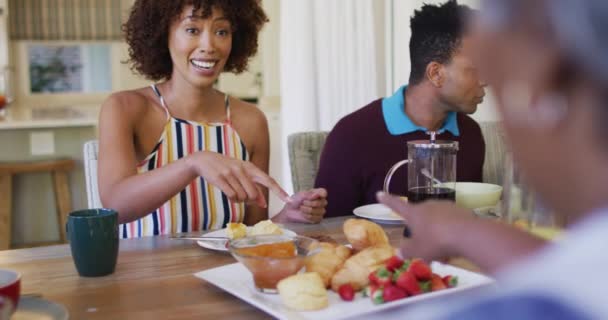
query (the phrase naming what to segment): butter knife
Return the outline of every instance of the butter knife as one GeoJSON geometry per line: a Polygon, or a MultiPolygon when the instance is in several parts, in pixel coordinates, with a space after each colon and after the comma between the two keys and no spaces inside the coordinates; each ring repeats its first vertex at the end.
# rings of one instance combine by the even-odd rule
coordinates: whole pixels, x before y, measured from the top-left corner
{"type": "Polygon", "coordinates": [[[178,235],[174,235],[176,236],[171,236],[170,239],[177,240],[186,240],[207,241],[228,241],[231,240],[227,237],[216,237],[208,236],[210,237],[202,236],[198,236],[178,235]]]}

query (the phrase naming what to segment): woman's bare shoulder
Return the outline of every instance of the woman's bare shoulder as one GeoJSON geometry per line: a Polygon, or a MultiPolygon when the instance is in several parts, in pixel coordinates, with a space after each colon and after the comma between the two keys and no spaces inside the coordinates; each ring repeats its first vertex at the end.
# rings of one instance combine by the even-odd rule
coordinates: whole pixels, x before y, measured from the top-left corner
{"type": "Polygon", "coordinates": [[[154,102],[150,98],[150,94],[146,92],[147,88],[140,88],[140,89],[120,91],[111,94],[104,102],[102,106],[102,112],[107,111],[111,111],[111,113],[117,113],[124,116],[139,114],[143,111],[149,108],[149,105],[154,102]]]}
{"type": "Polygon", "coordinates": [[[154,119],[164,119],[166,116],[162,108],[155,99],[156,97],[150,88],[142,88],[138,89],[122,91],[111,94],[102,105],[99,118],[101,128],[104,123],[122,124],[132,128],[136,127],[140,128],[154,119]]]}
{"type": "Polygon", "coordinates": [[[232,97],[230,98],[231,118],[234,127],[250,152],[264,146],[259,144],[267,144],[268,130],[268,123],[265,114],[255,105],[232,97]]]}
{"type": "Polygon", "coordinates": [[[267,120],[265,115],[259,107],[254,104],[246,102],[237,98],[231,97],[230,102],[232,117],[233,121],[237,121],[242,123],[246,123],[246,126],[251,127],[255,127],[256,129],[260,129],[260,127],[267,127],[267,120]]]}

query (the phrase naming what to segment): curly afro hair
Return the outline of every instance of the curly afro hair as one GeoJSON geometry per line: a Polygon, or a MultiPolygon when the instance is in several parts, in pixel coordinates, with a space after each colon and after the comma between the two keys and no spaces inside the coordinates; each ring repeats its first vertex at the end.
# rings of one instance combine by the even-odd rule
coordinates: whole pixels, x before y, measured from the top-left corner
{"type": "Polygon", "coordinates": [[[461,44],[462,37],[465,31],[466,20],[475,12],[466,5],[460,5],[454,0],[449,0],[443,4],[437,5],[424,4],[420,10],[416,10],[410,21],[411,33],[410,44],[410,52],[411,70],[409,82],[412,86],[423,80],[426,70],[427,65],[433,61],[444,64],[449,62],[454,54],[461,44]]]}
{"type": "Polygon", "coordinates": [[[136,0],[131,10],[128,21],[123,25],[123,29],[129,49],[129,58],[128,62],[132,64],[131,69],[143,75],[147,78],[156,81],[170,78],[173,70],[173,65],[168,47],[169,29],[171,24],[182,12],[184,7],[192,4],[194,12],[201,10],[203,17],[210,17],[213,8],[221,9],[224,14],[230,21],[233,29],[232,48],[231,53],[223,71],[237,73],[247,70],[249,59],[257,53],[259,32],[268,19],[261,6],[260,0],[136,0]]]}

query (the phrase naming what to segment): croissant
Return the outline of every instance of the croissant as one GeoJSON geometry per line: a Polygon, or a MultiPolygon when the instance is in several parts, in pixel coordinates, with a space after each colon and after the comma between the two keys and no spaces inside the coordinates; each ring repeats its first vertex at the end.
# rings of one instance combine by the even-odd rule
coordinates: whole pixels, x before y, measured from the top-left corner
{"type": "Polygon", "coordinates": [[[370,246],[383,245],[388,245],[389,241],[387,236],[383,229],[377,224],[367,220],[361,219],[347,219],[343,225],[343,230],[349,243],[350,243],[355,251],[360,251],[370,246]]]}
{"type": "Polygon", "coordinates": [[[305,260],[306,272],[315,272],[320,275],[326,288],[330,286],[331,279],[337,270],[341,268],[344,262],[351,254],[350,249],[342,245],[332,244],[334,243],[321,242],[319,245],[321,251],[305,260]]]}
{"type": "Polygon", "coordinates": [[[368,275],[373,271],[379,268],[388,259],[395,254],[395,249],[389,245],[377,245],[365,249],[347,259],[342,266],[334,275],[331,280],[331,289],[337,292],[340,286],[344,284],[350,283],[355,291],[363,289],[369,282],[368,275]]]}

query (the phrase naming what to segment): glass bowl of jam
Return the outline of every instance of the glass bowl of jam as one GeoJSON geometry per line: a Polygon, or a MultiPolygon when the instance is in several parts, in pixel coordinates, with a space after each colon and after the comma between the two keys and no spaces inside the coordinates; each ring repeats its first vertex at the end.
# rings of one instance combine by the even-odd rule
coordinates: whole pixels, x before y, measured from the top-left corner
{"type": "Polygon", "coordinates": [[[256,289],[264,293],[277,293],[276,285],[279,281],[289,276],[296,274],[304,267],[305,259],[317,253],[318,241],[314,239],[302,236],[278,235],[260,235],[258,236],[252,236],[231,240],[228,244],[229,251],[235,259],[247,267],[253,276],[254,284],[256,289]]]}

